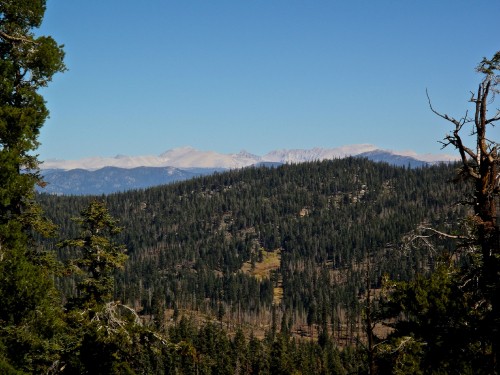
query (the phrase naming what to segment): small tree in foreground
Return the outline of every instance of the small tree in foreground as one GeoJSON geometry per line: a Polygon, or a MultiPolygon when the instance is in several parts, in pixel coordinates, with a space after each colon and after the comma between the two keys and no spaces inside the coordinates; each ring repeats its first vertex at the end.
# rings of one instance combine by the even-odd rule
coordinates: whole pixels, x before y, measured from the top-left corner
{"type": "Polygon", "coordinates": [[[81,251],[81,255],[71,263],[73,268],[82,279],[77,285],[79,294],[77,300],[80,307],[99,306],[111,300],[114,287],[114,274],[115,270],[122,268],[127,257],[125,253],[125,246],[114,242],[111,237],[118,234],[121,230],[116,221],[110,214],[104,203],[99,201],[92,201],[88,207],[81,212],[81,217],[72,219],[80,224],[81,231],[78,237],[61,242],[59,246],[76,248],[81,251]]]}
{"type": "Polygon", "coordinates": [[[112,237],[120,232],[121,228],[117,226],[117,222],[110,214],[104,203],[99,201],[92,201],[87,208],[81,211],[81,216],[73,220],[80,224],[81,232],[76,238],[63,241],[59,246],[72,248],[80,251],[76,259],[71,262],[71,266],[80,280],[77,285],[78,295],[70,300],[67,319],[74,338],[73,346],[67,350],[67,354],[64,358],[70,373],[110,374],[133,373],[132,366],[139,360],[133,356],[134,350],[143,349],[138,342],[141,334],[152,334],[141,329],[141,320],[133,309],[113,300],[114,272],[123,266],[126,259],[125,247],[112,241],[112,237]]]}

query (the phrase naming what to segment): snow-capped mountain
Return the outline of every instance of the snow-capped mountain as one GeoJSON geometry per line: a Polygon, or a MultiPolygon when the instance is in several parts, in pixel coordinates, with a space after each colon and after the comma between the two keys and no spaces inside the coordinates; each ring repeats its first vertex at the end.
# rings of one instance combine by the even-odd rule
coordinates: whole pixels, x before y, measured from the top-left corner
{"type": "Polygon", "coordinates": [[[76,160],[58,160],[50,159],[45,161],[42,165],[42,169],[60,169],[67,170],[76,169],[95,170],[110,166],[126,169],[140,167],[164,167],[187,168],[211,168],[234,169],[252,165],[261,161],[261,157],[243,151],[237,154],[224,154],[211,151],[202,151],[189,147],[182,147],[169,150],[157,156],[126,156],[120,155],[113,157],[93,157],[76,160]]]}
{"type": "Polygon", "coordinates": [[[178,168],[216,168],[235,169],[245,167],[257,163],[262,160],[259,156],[243,151],[237,154],[223,154],[212,151],[200,151],[190,147],[183,147],[170,150],[160,155],[161,163],[178,168]]]}
{"type": "Polygon", "coordinates": [[[245,151],[233,154],[224,154],[211,151],[203,151],[188,147],[175,148],[167,151],[157,156],[126,156],[120,155],[113,157],[94,157],[77,160],[46,160],[42,165],[42,169],[57,169],[68,170],[75,169],[96,170],[106,167],[115,167],[128,169],[139,167],[157,167],[192,168],[204,168],[235,169],[262,163],[296,163],[319,160],[340,158],[348,156],[355,156],[369,152],[379,151],[385,153],[390,160],[390,155],[407,157],[426,162],[449,161],[457,158],[447,155],[436,155],[432,154],[420,155],[413,152],[396,152],[388,150],[381,150],[374,145],[367,144],[351,145],[334,148],[292,149],[274,150],[263,156],[255,155],[245,151]]]}
{"type": "Polygon", "coordinates": [[[106,194],[133,189],[145,188],[162,184],[170,183],[229,169],[236,169],[254,165],[259,166],[275,167],[287,163],[297,163],[329,159],[342,158],[347,156],[364,157],[377,162],[384,162],[398,166],[421,167],[439,161],[448,161],[456,159],[447,155],[418,155],[412,152],[394,152],[387,150],[380,150],[376,146],[368,144],[362,144],[328,149],[324,148],[280,150],[275,150],[261,157],[245,151],[234,154],[223,154],[211,151],[202,151],[189,147],[176,148],[165,152],[158,156],[125,156],[121,155],[110,158],[95,157],[78,160],[49,160],[42,164],[44,179],[48,184],[42,191],[53,194],[77,195],[90,194],[106,194]]]}
{"type": "Polygon", "coordinates": [[[327,160],[357,155],[361,153],[375,150],[377,147],[370,144],[361,144],[357,145],[352,145],[335,148],[328,148],[298,149],[291,149],[277,150],[270,152],[263,157],[263,160],[271,162],[292,163],[296,163],[320,160],[327,160]]]}

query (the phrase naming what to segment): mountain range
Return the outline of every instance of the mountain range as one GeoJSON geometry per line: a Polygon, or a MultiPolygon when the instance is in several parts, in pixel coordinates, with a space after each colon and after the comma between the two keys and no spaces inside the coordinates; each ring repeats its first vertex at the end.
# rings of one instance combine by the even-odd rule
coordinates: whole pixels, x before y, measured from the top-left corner
{"type": "Polygon", "coordinates": [[[42,191],[50,194],[67,195],[97,195],[142,188],[170,183],[216,172],[253,166],[277,166],[283,164],[293,164],[311,161],[339,159],[350,156],[367,158],[371,160],[398,166],[420,167],[439,162],[446,162],[454,160],[453,155],[417,154],[413,152],[396,152],[388,150],[382,150],[371,144],[360,144],[331,148],[293,149],[273,150],[262,157],[245,151],[232,154],[224,154],[211,151],[202,151],[189,147],[171,149],[157,156],[132,156],[118,155],[114,157],[93,157],[76,160],[47,160],[42,165],[42,173],[47,185],[42,191]]]}

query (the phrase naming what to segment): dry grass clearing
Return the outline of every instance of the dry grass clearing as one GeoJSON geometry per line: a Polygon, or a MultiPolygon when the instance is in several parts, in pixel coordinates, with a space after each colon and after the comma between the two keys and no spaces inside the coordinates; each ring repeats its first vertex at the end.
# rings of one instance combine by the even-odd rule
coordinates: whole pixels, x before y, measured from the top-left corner
{"type": "MultiPolygon", "coordinates": [[[[242,271],[253,276],[259,280],[266,278],[270,278],[271,271],[276,270],[280,267],[281,255],[281,251],[280,249],[271,252],[263,251],[263,257],[262,262],[256,262],[253,270],[250,262],[245,263],[242,267],[242,271]]],[[[274,288],[273,293],[273,304],[280,304],[283,294],[283,290],[281,285],[281,281],[278,281],[278,286],[274,288]]]]}
{"type": "Polygon", "coordinates": [[[256,262],[253,270],[249,261],[244,263],[241,269],[243,272],[251,275],[255,277],[259,280],[270,277],[271,271],[279,268],[280,264],[281,256],[281,250],[277,250],[272,252],[263,251],[263,258],[262,262],[256,262]]]}

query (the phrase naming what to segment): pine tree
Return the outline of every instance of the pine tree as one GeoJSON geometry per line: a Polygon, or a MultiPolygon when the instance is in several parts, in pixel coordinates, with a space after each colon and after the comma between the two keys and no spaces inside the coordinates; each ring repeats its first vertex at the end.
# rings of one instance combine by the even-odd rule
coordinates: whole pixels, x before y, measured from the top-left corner
{"type": "Polygon", "coordinates": [[[38,159],[32,152],[37,148],[39,131],[48,115],[44,100],[38,91],[50,82],[54,74],[65,70],[63,49],[49,36],[35,36],[33,30],[41,26],[45,10],[45,1],[0,1],[0,79],[2,83],[0,89],[0,302],[0,369],[4,365],[27,371],[44,372],[50,367],[57,368],[58,354],[60,343],[58,336],[60,304],[52,282],[53,265],[48,257],[33,246],[29,235],[34,230],[43,230],[48,227],[41,217],[40,210],[33,201],[35,184],[42,184],[38,171],[38,159]]]}
{"type": "Polygon", "coordinates": [[[80,280],[77,285],[78,293],[68,304],[67,322],[73,331],[74,345],[64,358],[70,372],[77,373],[110,374],[133,373],[134,365],[141,357],[131,355],[136,349],[139,353],[143,348],[139,342],[141,334],[151,334],[142,329],[140,319],[134,310],[127,306],[113,300],[114,272],[123,267],[126,258],[124,246],[115,242],[112,237],[118,234],[121,230],[116,221],[110,214],[104,202],[94,200],[81,212],[81,216],[73,219],[81,226],[81,232],[76,238],[63,241],[58,245],[79,251],[78,256],[69,263],[80,280]]]}
{"type": "Polygon", "coordinates": [[[79,294],[77,300],[80,307],[89,307],[100,306],[104,303],[110,301],[113,295],[114,285],[114,274],[115,270],[122,268],[127,257],[125,253],[125,247],[114,242],[111,237],[117,235],[122,229],[117,225],[117,221],[111,216],[104,203],[96,200],[90,203],[88,207],[81,212],[81,217],[73,219],[81,225],[81,231],[78,237],[61,242],[59,247],[69,247],[81,250],[81,256],[71,262],[73,268],[82,278],[78,285],[79,294]]]}

